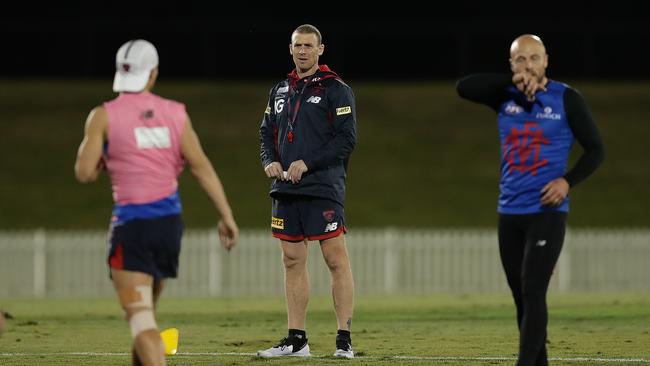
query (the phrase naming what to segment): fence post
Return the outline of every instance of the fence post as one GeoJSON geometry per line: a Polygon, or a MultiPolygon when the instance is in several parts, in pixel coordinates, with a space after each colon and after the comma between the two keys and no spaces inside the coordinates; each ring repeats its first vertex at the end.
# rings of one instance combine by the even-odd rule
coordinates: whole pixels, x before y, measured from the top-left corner
{"type": "Polygon", "coordinates": [[[571,254],[570,245],[566,245],[566,242],[563,250],[559,258],[557,266],[558,270],[558,289],[560,293],[567,293],[570,291],[571,275],[571,254]]]}
{"type": "Polygon", "coordinates": [[[33,261],[33,295],[38,298],[44,297],[46,293],[46,253],[45,249],[46,243],[46,235],[44,229],[38,229],[34,231],[33,244],[34,244],[33,261]]]}
{"type": "Polygon", "coordinates": [[[219,250],[219,237],[216,229],[210,229],[208,236],[208,274],[209,272],[208,282],[209,296],[220,296],[222,291],[221,280],[221,269],[222,271],[221,260],[219,250]]]}
{"type": "Polygon", "coordinates": [[[385,247],[384,262],[384,292],[388,294],[394,293],[397,287],[397,281],[398,265],[396,245],[394,243],[398,237],[393,229],[386,229],[384,232],[384,243],[385,247]]]}

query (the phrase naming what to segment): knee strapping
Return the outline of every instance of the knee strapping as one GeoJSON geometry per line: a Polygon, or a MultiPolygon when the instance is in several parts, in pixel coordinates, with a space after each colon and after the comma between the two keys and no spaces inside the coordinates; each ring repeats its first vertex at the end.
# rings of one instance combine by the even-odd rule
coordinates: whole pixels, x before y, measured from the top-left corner
{"type": "Polygon", "coordinates": [[[133,314],[129,320],[131,331],[132,336],[134,339],[141,333],[147,330],[153,329],[157,331],[157,325],[155,320],[153,311],[150,309],[146,309],[133,314]]]}
{"type": "Polygon", "coordinates": [[[121,289],[118,293],[122,306],[127,312],[132,314],[129,319],[129,323],[133,338],[135,338],[144,331],[152,329],[158,329],[153,311],[152,290],[152,286],[142,285],[124,289],[121,289]]]}

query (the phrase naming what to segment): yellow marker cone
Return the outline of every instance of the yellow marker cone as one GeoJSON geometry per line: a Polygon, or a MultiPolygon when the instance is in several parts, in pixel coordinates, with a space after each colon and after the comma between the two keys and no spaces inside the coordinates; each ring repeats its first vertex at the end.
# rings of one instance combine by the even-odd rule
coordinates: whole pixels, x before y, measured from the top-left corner
{"type": "Polygon", "coordinates": [[[164,330],[160,334],[162,339],[165,347],[165,355],[175,355],[177,352],[179,337],[179,330],[176,328],[169,328],[164,330]]]}

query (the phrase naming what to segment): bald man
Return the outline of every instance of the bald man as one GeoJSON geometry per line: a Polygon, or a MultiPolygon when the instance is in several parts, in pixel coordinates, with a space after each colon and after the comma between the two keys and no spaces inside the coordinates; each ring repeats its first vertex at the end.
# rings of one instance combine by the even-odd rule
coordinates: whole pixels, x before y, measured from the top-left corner
{"type": "Polygon", "coordinates": [[[569,191],[594,172],[604,159],[603,147],[598,130],[583,97],[574,89],[567,85],[547,78],[548,56],[542,40],[535,35],[525,34],[515,39],[510,48],[510,74],[474,74],[461,79],[457,84],[457,91],[462,98],[491,107],[497,114],[501,151],[498,239],[501,260],[517,309],[517,318],[520,334],[518,366],[547,365],[546,338],[547,316],[546,295],[551,275],[562,248],[569,206],[569,191]],[[578,141],[584,151],[575,165],[567,171],[568,159],[574,140],[578,141]]]}

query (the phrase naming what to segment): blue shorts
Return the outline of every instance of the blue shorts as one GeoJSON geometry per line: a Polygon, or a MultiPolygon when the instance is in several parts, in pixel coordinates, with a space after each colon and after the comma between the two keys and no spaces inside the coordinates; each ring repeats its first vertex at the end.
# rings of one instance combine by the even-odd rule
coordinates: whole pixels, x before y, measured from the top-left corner
{"type": "Polygon", "coordinates": [[[115,269],[142,272],[152,275],[156,282],[164,278],[173,278],[177,277],[178,266],[183,228],[183,223],[180,215],[171,215],[150,219],[138,219],[130,220],[116,226],[111,226],[109,243],[110,247],[108,258],[109,267],[115,269]]]}
{"type": "Polygon", "coordinates": [[[272,215],[271,224],[273,236],[285,241],[298,242],[305,240],[324,240],[335,237],[347,231],[345,225],[344,210],[342,205],[334,201],[315,197],[302,196],[290,197],[285,196],[278,199],[272,199],[272,215]]]}

